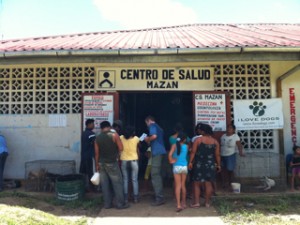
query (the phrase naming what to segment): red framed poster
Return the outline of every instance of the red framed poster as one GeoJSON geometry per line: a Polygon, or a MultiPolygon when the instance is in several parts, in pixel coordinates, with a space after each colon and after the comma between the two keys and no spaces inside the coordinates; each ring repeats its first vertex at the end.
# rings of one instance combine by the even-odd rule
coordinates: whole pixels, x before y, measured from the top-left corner
{"type": "Polygon", "coordinates": [[[194,108],[194,117],[195,125],[199,123],[204,123],[208,124],[212,127],[214,132],[225,132],[227,126],[230,122],[230,94],[226,92],[221,92],[214,91],[210,92],[193,92],[194,102],[193,100],[194,108]]]}
{"type": "Polygon", "coordinates": [[[100,123],[103,121],[108,121],[112,124],[114,120],[118,119],[119,115],[118,105],[119,99],[118,93],[83,93],[82,96],[82,130],[86,129],[85,128],[85,121],[88,119],[94,119],[95,121],[95,128],[94,130],[96,133],[100,131],[100,123]]]}

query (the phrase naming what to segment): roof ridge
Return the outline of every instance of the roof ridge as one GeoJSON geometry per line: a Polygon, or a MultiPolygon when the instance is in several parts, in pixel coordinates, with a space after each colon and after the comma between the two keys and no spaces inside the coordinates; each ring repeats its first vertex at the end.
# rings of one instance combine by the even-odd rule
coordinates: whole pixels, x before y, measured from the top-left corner
{"type": "Polygon", "coordinates": [[[61,38],[79,36],[95,35],[102,34],[117,33],[121,33],[128,32],[128,33],[140,31],[162,30],[174,28],[188,27],[197,26],[232,26],[234,27],[242,25],[293,25],[300,26],[300,23],[195,23],[191,24],[173,25],[156,27],[142,28],[126,29],[106,31],[92,32],[77,33],[69,34],[65,34],[45,36],[29,37],[25,38],[21,38],[5,39],[0,41],[0,43],[13,42],[19,41],[34,40],[61,38]]]}
{"type": "Polygon", "coordinates": [[[109,50],[129,50],[142,51],[152,49],[189,49],[212,48],[258,47],[264,48],[269,47],[300,47],[300,24],[282,23],[254,23],[250,24],[242,23],[238,24],[202,23],[189,24],[138,29],[95,32],[72,34],[40,37],[6,40],[0,41],[0,54],[3,52],[42,52],[56,50],[56,51],[109,50]],[[282,32],[282,36],[277,34],[282,32]]]}

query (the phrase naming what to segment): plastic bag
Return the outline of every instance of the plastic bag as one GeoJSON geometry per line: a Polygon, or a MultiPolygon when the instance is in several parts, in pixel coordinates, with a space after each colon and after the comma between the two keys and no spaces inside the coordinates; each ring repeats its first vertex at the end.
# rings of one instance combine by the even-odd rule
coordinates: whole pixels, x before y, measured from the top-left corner
{"type": "Polygon", "coordinates": [[[99,172],[95,172],[90,181],[95,185],[99,185],[100,183],[100,173],[99,172]]]}

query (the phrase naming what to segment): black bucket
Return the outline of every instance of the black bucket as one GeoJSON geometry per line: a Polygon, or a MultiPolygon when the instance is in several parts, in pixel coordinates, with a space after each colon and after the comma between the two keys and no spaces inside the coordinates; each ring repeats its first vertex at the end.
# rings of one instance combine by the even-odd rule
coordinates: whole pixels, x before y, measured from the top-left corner
{"type": "Polygon", "coordinates": [[[57,199],[67,201],[77,200],[82,198],[84,196],[85,186],[85,179],[84,175],[78,174],[71,174],[67,175],[61,176],[56,179],[55,190],[56,188],[56,195],[57,199]]]}

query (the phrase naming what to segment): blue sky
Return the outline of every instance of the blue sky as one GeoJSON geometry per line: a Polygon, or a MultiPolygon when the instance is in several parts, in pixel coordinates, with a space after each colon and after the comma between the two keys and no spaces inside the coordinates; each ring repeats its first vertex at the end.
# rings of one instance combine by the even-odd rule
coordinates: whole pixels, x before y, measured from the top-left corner
{"type": "Polygon", "coordinates": [[[300,23],[300,0],[190,0],[0,0],[0,40],[20,38],[47,36],[80,33],[133,29],[199,23],[300,23]]]}

